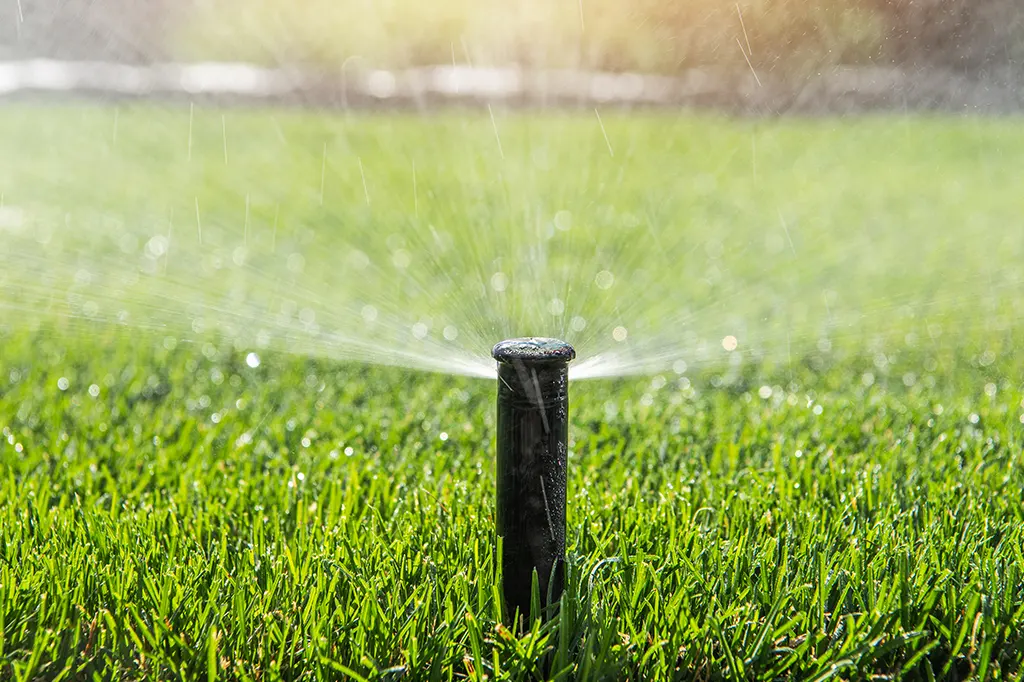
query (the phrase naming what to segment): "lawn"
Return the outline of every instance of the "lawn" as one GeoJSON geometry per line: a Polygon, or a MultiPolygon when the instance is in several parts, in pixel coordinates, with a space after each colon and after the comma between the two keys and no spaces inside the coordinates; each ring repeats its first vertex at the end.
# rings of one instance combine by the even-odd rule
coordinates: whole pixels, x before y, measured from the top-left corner
{"type": "Polygon", "coordinates": [[[1024,361],[1015,356],[1024,304],[1024,194],[1018,191],[1024,135],[1018,121],[915,117],[770,121],[678,114],[469,112],[365,115],[190,107],[19,104],[0,108],[0,677],[7,679],[602,679],[1020,679],[1024,648],[1024,361]],[[483,378],[492,342],[522,334],[553,334],[574,342],[589,379],[571,383],[567,590],[560,617],[518,638],[500,623],[494,559],[494,380],[483,378]]]}

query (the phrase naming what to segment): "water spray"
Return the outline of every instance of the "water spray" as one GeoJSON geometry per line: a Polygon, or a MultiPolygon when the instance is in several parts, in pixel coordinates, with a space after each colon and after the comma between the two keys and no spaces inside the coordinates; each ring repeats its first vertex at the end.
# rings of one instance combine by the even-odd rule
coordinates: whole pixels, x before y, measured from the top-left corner
{"type": "Polygon", "coordinates": [[[568,363],[576,357],[572,346],[560,340],[544,338],[520,338],[503,341],[494,346],[492,354],[498,364],[497,423],[497,534],[502,540],[502,591],[507,613],[511,618],[518,611],[520,618],[551,615],[550,607],[559,601],[564,585],[566,514],[566,483],[568,420],[568,363]],[[541,613],[531,613],[531,598],[535,573],[539,590],[541,613]]]}

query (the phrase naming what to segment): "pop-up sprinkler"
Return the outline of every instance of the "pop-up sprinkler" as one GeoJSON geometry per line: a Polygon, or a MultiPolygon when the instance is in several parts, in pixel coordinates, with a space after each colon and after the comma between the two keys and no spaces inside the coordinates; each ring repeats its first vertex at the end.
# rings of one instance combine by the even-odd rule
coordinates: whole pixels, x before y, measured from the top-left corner
{"type": "Polygon", "coordinates": [[[519,338],[500,342],[493,348],[492,355],[498,362],[497,431],[497,533],[502,539],[503,595],[508,616],[513,617],[517,610],[521,619],[530,615],[533,576],[536,571],[542,614],[533,613],[532,617],[551,615],[548,607],[558,602],[564,586],[566,514],[566,483],[568,420],[568,363],[576,357],[574,348],[561,340],[543,338],[519,338]]]}

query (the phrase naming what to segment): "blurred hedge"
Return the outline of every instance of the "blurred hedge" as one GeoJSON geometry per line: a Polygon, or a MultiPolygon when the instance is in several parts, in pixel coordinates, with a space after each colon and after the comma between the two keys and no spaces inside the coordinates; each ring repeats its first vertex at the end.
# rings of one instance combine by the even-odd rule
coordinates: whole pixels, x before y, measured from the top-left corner
{"type": "Polygon", "coordinates": [[[707,64],[745,66],[747,57],[756,69],[805,68],[827,62],[861,62],[880,57],[886,31],[884,12],[859,0],[617,0],[443,0],[427,3],[416,0],[200,0],[179,38],[187,55],[205,58],[240,58],[272,63],[308,62],[339,65],[355,55],[371,64],[398,67],[434,63],[482,63],[673,72],[689,66],[707,64]]]}
{"type": "Polygon", "coordinates": [[[313,63],[337,66],[357,57],[369,64],[396,67],[452,62],[634,70],[669,73],[700,64],[746,68],[748,58],[754,69],[797,74],[832,64],[937,62],[947,65],[980,65],[987,61],[1024,57],[1024,2],[1017,0],[623,0],[436,0],[196,0],[177,37],[179,46],[189,57],[247,59],[265,63],[313,63]]]}

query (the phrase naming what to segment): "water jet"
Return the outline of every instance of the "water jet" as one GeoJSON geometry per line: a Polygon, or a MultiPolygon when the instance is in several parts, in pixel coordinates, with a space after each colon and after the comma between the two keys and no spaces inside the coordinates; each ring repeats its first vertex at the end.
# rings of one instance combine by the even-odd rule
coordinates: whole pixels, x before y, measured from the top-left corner
{"type": "Polygon", "coordinates": [[[496,531],[502,542],[502,593],[508,617],[518,619],[549,616],[562,593],[564,582],[568,416],[568,364],[576,357],[572,345],[556,339],[528,337],[503,341],[494,346],[492,355],[498,364],[497,423],[497,498],[496,531]],[[531,613],[531,602],[535,574],[539,590],[541,613],[531,613]]]}

